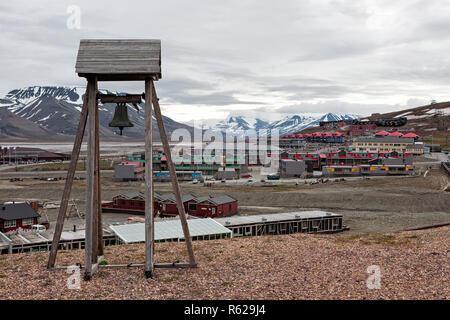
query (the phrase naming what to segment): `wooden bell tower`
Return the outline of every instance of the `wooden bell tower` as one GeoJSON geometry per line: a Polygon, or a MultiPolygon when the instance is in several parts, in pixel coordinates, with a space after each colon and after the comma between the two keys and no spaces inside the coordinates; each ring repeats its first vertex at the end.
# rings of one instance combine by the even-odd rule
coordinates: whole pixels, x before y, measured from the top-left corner
{"type": "Polygon", "coordinates": [[[87,79],[87,86],[69,168],[61,202],[51,249],[48,262],[48,268],[55,268],[56,257],[74,177],[84,133],[87,125],[87,162],[85,250],[84,280],[90,280],[97,269],[101,267],[100,263],[103,258],[103,234],[101,208],[101,190],[99,160],[100,159],[99,136],[98,99],[103,102],[130,103],[135,105],[141,101],[141,95],[114,96],[108,95],[100,95],[98,91],[98,81],[145,81],[145,146],[145,193],[146,197],[145,214],[145,250],[146,254],[145,263],[136,263],[131,266],[144,266],[146,278],[152,277],[154,273],[154,268],[173,267],[196,267],[189,230],[180,189],[176,175],[167,135],[165,129],[154,82],[161,79],[161,40],[81,40],[76,63],[76,74],[87,79]],[[189,256],[189,263],[154,263],[154,225],[152,152],[152,105],[155,112],[155,116],[164,150],[167,158],[172,185],[176,198],[177,206],[189,256]]]}

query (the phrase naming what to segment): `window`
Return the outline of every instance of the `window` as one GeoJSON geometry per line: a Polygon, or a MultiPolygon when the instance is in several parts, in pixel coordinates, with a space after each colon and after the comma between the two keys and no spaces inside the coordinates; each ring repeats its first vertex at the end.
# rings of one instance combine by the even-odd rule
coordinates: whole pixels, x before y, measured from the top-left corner
{"type": "Polygon", "coordinates": [[[32,218],[24,218],[26,219],[22,219],[22,225],[24,226],[33,225],[34,221],[34,219],[32,218]]]}
{"type": "Polygon", "coordinates": [[[189,203],[188,206],[188,210],[196,211],[197,209],[197,204],[195,203],[189,203]]]}
{"type": "Polygon", "coordinates": [[[16,227],[16,220],[8,220],[4,221],[4,228],[7,228],[16,227]]]}

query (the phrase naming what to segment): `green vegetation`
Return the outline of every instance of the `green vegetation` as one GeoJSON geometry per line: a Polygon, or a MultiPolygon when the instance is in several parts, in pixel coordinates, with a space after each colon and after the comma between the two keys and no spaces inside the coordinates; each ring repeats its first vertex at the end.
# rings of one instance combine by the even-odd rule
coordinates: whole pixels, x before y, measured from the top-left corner
{"type": "Polygon", "coordinates": [[[291,190],[298,189],[298,187],[294,185],[278,184],[280,185],[277,185],[273,186],[273,190],[276,191],[286,191],[291,190]]]}
{"type": "Polygon", "coordinates": [[[162,278],[160,281],[164,283],[167,283],[172,282],[178,280],[178,277],[176,276],[167,276],[169,277],[162,278]]]}

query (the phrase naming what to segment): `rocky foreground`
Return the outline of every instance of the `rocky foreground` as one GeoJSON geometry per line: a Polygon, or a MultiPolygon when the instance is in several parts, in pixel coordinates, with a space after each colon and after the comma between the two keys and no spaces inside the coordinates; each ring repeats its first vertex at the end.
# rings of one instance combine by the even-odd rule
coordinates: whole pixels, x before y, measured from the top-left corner
{"type": "MultiPolygon", "coordinates": [[[[67,283],[70,276],[65,270],[50,271],[45,268],[48,256],[47,252],[0,256],[0,299],[446,299],[450,299],[449,227],[419,231],[385,234],[349,235],[308,235],[302,234],[229,239],[194,242],[195,253],[198,261],[198,269],[157,269],[154,279],[145,280],[142,268],[101,268],[90,282],[81,281],[81,289],[69,289],[67,283]],[[378,289],[369,289],[366,282],[371,275],[366,270],[371,266],[378,266],[381,276],[378,289]]],[[[105,259],[108,264],[144,262],[144,244],[106,247],[105,259]]],[[[184,243],[162,243],[155,246],[157,262],[185,261],[187,255],[184,243]]],[[[58,257],[57,265],[71,265],[84,262],[84,250],[61,251],[58,257]]],[[[378,286],[376,281],[370,283],[372,288],[378,286]]]]}

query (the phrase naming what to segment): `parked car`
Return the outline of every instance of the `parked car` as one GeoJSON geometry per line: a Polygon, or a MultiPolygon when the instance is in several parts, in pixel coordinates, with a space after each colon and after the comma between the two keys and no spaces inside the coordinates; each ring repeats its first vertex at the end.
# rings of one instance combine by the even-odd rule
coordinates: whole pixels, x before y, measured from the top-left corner
{"type": "Polygon", "coordinates": [[[242,173],[241,178],[252,178],[252,175],[250,174],[243,174],[242,173]]]}
{"type": "Polygon", "coordinates": [[[43,225],[38,224],[36,225],[32,225],[31,230],[34,231],[39,232],[37,233],[42,233],[46,231],[46,227],[43,225]]]}
{"type": "Polygon", "coordinates": [[[267,179],[270,180],[278,180],[280,179],[280,175],[276,174],[271,174],[267,176],[267,179]]]}
{"type": "Polygon", "coordinates": [[[194,184],[198,184],[200,182],[196,179],[195,179],[191,182],[194,184]]]}

